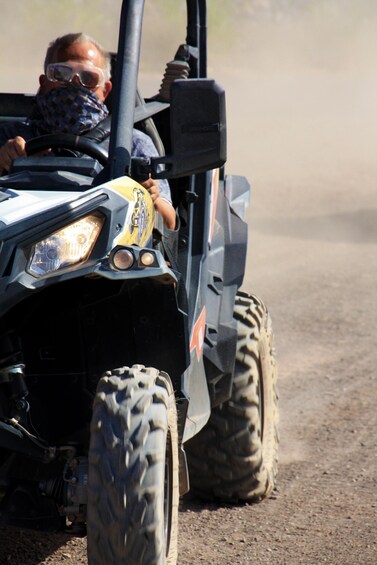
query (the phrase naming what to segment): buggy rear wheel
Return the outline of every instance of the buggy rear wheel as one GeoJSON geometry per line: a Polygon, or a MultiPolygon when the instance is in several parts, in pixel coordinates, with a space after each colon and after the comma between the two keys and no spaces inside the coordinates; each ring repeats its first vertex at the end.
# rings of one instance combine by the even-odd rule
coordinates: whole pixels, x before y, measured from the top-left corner
{"type": "Polygon", "coordinates": [[[177,555],[178,502],[179,495],[178,472],[178,447],[177,416],[174,392],[168,375],[155,369],[136,365],[131,368],[118,369],[105,374],[99,382],[93,410],[89,456],[88,499],[87,524],[88,556],[89,565],[144,565],[152,563],[156,565],[176,565],[177,555]]]}
{"type": "Polygon", "coordinates": [[[238,327],[238,338],[236,358],[231,398],[213,409],[209,421],[201,431],[189,441],[186,447],[188,460],[191,490],[202,497],[232,502],[258,500],[265,498],[272,492],[276,481],[278,457],[278,414],[276,384],[277,373],[272,343],[273,338],[271,320],[266,308],[258,297],[238,291],[234,312],[238,327]]]}

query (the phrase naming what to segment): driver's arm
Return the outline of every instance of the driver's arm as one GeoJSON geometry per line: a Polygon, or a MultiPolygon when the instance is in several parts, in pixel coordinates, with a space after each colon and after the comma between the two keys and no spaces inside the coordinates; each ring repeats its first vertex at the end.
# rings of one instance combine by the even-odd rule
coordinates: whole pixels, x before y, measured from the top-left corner
{"type": "Polygon", "coordinates": [[[24,138],[20,136],[17,136],[13,139],[9,139],[0,149],[0,174],[10,170],[13,160],[18,157],[26,156],[25,145],[26,147],[26,142],[24,138]]]}
{"type": "Polygon", "coordinates": [[[141,182],[142,186],[147,189],[150,194],[154,204],[155,210],[162,215],[166,227],[170,229],[175,229],[176,219],[176,213],[171,203],[160,194],[159,184],[157,180],[150,178],[145,181],[141,182]]]}

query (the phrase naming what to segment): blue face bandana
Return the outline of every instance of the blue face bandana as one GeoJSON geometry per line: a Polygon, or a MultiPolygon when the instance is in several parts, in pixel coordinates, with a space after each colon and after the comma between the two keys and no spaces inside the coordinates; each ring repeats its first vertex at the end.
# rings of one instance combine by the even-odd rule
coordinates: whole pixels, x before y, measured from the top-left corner
{"type": "Polygon", "coordinates": [[[61,88],[53,89],[44,94],[38,93],[36,97],[37,105],[41,115],[41,119],[38,124],[43,130],[52,133],[71,133],[77,135],[81,134],[92,129],[108,115],[108,109],[98,98],[96,94],[83,87],[71,83],[61,88]]]}

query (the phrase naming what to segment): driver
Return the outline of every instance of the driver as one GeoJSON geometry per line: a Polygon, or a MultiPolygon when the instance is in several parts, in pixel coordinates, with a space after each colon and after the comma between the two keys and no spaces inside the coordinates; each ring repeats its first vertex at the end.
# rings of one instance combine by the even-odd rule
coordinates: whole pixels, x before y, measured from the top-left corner
{"type": "MultiPolygon", "coordinates": [[[[84,33],[68,34],[58,38],[49,45],[45,56],[44,73],[39,78],[40,87],[36,96],[36,111],[32,117],[25,122],[4,123],[0,128],[0,175],[10,170],[13,159],[26,155],[25,146],[27,141],[35,137],[50,133],[70,133],[78,135],[85,135],[99,127],[108,115],[108,110],[104,102],[113,87],[110,78],[110,56],[97,41],[84,33]]],[[[166,180],[149,179],[141,183],[150,192],[156,211],[162,215],[166,227],[174,230],[176,217],[175,211],[172,205],[169,186],[166,180]]],[[[132,155],[146,158],[158,155],[152,140],[145,134],[134,128],[132,155]]],[[[108,149],[109,138],[107,137],[98,143],[108,149]]]]}

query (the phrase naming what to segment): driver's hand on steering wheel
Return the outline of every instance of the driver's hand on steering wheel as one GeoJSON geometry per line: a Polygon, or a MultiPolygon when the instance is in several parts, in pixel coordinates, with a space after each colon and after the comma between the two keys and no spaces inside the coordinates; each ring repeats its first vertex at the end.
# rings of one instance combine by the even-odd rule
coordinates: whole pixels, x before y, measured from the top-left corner
{"type": "Polygon", "coordinates": [[[11,167],[13,160],[18,157],[26,156],[26,152],[25,149],[26,143],[25,139],[20,136],[17,136],[13,139],[9,139],[0,149],[0,173],[2,174],[4,170],[9,171],[11,167]]]}
{"type": "MultiPolygon", "coordinates": [[[[20,136],[17,136],[13,139],[9,139],[0,149],[0,175],[4,173],[4,171],[9,171],[11,167],[13,160],[18,157],[26,157],[27,155],[25,148],[26,142],[24,138],[20,136]]],[[[48,153],[51,151],[49,150],[42,151],[39,155],[43,155],[48,153]]]]}

